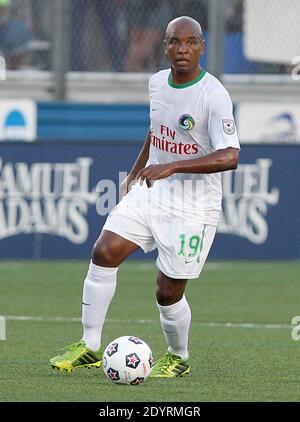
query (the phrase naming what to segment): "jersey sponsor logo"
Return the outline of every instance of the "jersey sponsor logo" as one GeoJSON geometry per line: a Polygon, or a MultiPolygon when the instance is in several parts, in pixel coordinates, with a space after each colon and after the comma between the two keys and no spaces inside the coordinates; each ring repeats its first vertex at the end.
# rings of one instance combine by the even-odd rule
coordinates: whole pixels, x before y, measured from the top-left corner
{"type": "Polygon", "coordinates": [[[165,136],[170,137],[173,139],[171,140],[175,140],[176,135],[176,131],[169,128],[168,126],[160,125],[160,133],[164,139],[165,136]]]}
{"type": "Polygon", "coordinates": [[[222,121],[223,129],[226,134],[231,135],[235,132],[235,125],[234,120],[228,119],[223,119],[222,121]]]}
{"type": "Polygon", "coordinates": [[[150,143],[155,147],[161,150],[169,153],[183,155],[183,154],[188,155],[193,155],[198,153],[199,149],[197,144],[182,143],[182,142],[178,143],[167,140],[164,136],[160,137],[157,136],[152,133],[150,135],[150,143]]]}
{"type": "Polygon", "coordinates": [[[178,123],[180,127],[184,130],[190,131],[189,130],[193,129],[195,122],[192,116],[188,114],[184,114],[180,116],[179,119],[178,123]]]}

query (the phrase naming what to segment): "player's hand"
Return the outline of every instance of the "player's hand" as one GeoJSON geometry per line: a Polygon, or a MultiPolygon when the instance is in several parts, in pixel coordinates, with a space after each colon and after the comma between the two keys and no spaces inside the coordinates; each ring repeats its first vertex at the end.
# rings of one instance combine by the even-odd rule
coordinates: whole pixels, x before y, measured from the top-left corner
{"type": "Polygon", "coordinates": [[[137,179],[133,177],[133,176],[129,174],[125,179],[121,182],[119,190],[120,200],[130,191],[132,187],[137,181],[137,179]]]}
{"type": "Polygon", "coordinates": [[[139,179],[141,185],[143,184],[144,180],[146,180],[147,186],[152,185],[155,180],[166,178],[170,176],[174,173],[174,169],[173,164],[169,163],[167,164],[163,164],[151,165],[143,169],[137,174],[136,179],[139,179]]]}

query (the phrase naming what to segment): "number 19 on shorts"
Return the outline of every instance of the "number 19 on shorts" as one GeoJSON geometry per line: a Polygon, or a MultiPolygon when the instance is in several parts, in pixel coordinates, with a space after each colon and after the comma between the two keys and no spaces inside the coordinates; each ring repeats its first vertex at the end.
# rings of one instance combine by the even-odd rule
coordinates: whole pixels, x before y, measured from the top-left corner
{"type": "Polygon", "coordinates": [[[197,234],[195,234],[189,237],[184,234],[179,235],[180,245],[178,253],[179,256],[183,256],[187,258],[195,258],[197,255],[197,261],[199,264],[200,257],[200,253],[202,248],[202,244],[203,236],[201,236],[197,234]]]}

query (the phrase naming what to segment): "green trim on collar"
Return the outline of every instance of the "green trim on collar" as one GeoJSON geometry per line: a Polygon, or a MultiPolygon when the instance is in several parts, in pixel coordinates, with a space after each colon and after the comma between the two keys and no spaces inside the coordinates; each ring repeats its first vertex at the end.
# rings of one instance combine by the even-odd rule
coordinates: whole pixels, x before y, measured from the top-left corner
{"type": "Polygon", "coordinates": [[[178,89],[186,88],[193,85],[197,83],[205,76],[206,72],[203,68],[201,71],[201,72],[196,78],[191,81],[181,84],[177,84],[173,82],[171,71],[168,77],[168,83],[170,87],[178,89]]]}

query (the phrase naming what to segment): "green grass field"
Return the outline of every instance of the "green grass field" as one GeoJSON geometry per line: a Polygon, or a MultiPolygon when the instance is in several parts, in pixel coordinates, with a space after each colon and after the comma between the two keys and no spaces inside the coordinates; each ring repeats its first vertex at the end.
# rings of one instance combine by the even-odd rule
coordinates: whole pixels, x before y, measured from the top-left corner
{"type": "MultiPolygon", "coordinates": [[[[121,386],[110,383],[101,369],[82,369],[69,374],[53,371],[47,361],[62,347],[79,339],[82,333],[80,324],[82,284],[89,262],[2,262],[0,264],[0,315],[6,316],[7,341],[0,341],[0,401],[92,401],[103,402],[126,401],[158,402],[249,401],[300,401],[300,341],[292,341],[290,324],[293,317],[300,314],[300,301],[299,288],[300,262],[208,262],[200,279],[188,282],[187,295],[192,311],[192,324],[190,334],[190,350],[191,374],[185,378],[166,380],[149,379],[139,386],[121,386]],[[22,321],[16,316],[33,317],[22,321]]],[[[155,358],[165,352],[166,346],[160,327],[154,292],[156,271],[154,263],[131,261],[120,267],[117,292],[110,308],[103,335],[103,346],[114,338],[124,335],[138,335],[150,345],[155,358]]]]}

